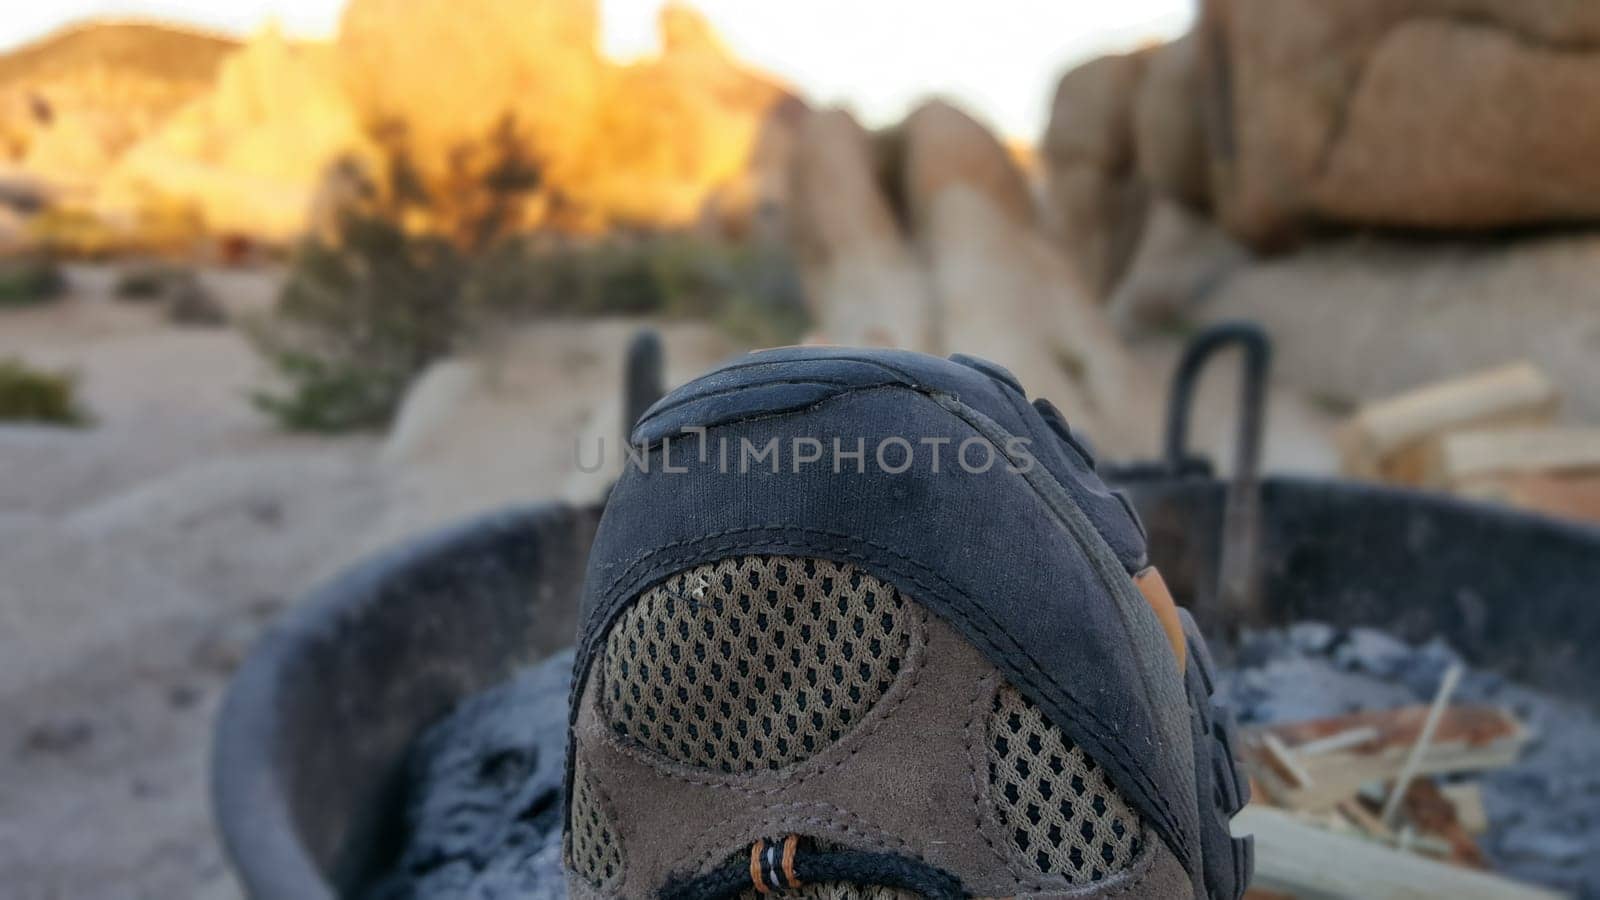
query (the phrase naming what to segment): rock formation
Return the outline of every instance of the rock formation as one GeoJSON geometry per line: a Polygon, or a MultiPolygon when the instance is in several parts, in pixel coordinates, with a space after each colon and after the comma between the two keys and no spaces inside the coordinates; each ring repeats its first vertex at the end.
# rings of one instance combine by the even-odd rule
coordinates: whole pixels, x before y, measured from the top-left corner
{"type": "Polygon", "coordinates": [[[599,221],[685,224],[696,218],[711,191],[738,177],[746,168],[768,115],[791,96],[775,81],[746,69],[735,62],[700,14],[684,6],[668,5],[661,14],[662,52],[659,57],[602,72],[595,107],[585,119],[567,123],[577,138],[570,153],[550,152],[549,177],[581,208],[588,208],[599,221]]]}
{"type": "Polygon", "coordinates": [[[1211,132],[1214,185],[1222,220],[1241,238],[1263,245],[1280,242],[1302,224],[1326,222],[1452,230],[1587,221],[1600,217],[1600,170],[1591,163],[1600,151],[1600,118],[1574,114],[1600,99],[1600,7],[1577,0],[1361,0],[1332,4],[1306,0],[1211,0],[1202,25],[1213,54],[1208,86],[1222,112],[1211,132]]]}
{"type": "Polygon", "coordinates": [[[187,30],[135,23],[91,23],[66,29],[0,57],[0,161],[75,187],[94,178],[113,160],[175,110],[211,88],[223,59],[237,46],[232,40],[187,30]]]}
{"type": "MultiPolygon", "coordinates": [[[[1044,144],[1049,206],[1067,248],[1121,327],[1136,328],[1159,319],[1248,317],[1267,324],[1280,345],[1279,369],[1320,396],[1352,402],[1516,358],[1538,360],[1572,397],[1591,398],[1600,320],[1592,286],[1599,275],[1600,118],[1579,113],[1600,102],[1600,7],[1574,0],[1206,0],[1193,34],[1161,48],[1092,61],[1063,77],[1044,144]]],[[[1571,405],[1575,415],[1600,416],[1600,405],[1585,399],[1571,405]]]]}
{"type": "Polygon", "coordinates": [[[592,0],[352,0],[345,7],[335,45],[343,88],[359,119],[369,131],[398,130],[424,175],[443,178],[457,153],[485,139],[507,118],[539,159],[569,159],[581,151],[601,98],[604,63],[598,52],[598,4],[592,0]]]}
{"type": "Polygon", "coordinates": [[[121,155],[102,188],[102,206],[135,210],[152,198],[195,210],[209,230],[251,234],[278,240],[290,240],[303,229],[313,193],[330,161],[343,154],[369,153],[366,138],[335,79],[333,49],[325,45],[291,43],[270,26],[224,61],[214,89],[170,116],[157,131],[121,155]]]}
{"type": "MultiPolygon", "coordinates": [[[[507,135],[538,168],[541,196],[524,223],[595,230],[616,224],[681,225],[693,223],[712,194],[742,179],[768,123],[794,99],[783,86],[733,60],[698,13],[672,4],[661,13],[663,51],[656,57],[621,66],[599,54],[597,4],[592,0],[350,0],[332,44],[288,41],[271,28],[243,45],[152,26],[92,26],[0,58],[0,160],[56,186],[70,185],[76,204],[135,229],[153,214],[181,210],[207,229],[285,241],[306,229],[317,185],[331,165],[354,156],[381,170],[383,153],[402,152],[421,178],[441,192],[481,162],[486,147],[507,135]]],[[[771,189],[771,177],[745,200],[771,189]]]]}
{"type": "Polygon", "coordinates": [[[793,242],[820,331],[819,338],[829,343],[930,349],[935,344],[932,302],[925,278],[904,239],[899,222],[879,181],[869,136],[846,112],[831,110],[811,114],[799,132],[794,160],[790,213],[793,242]]]}
{"type": "Polygon", "coordinates": [[[1074,268],[1039,222],[1027,184],[1006,148],[982,125],[949,104],[934,102],[921,106],[896,127],[870,138],[843,112],[816,113],[803,129],[797,154],[792,212],[796,243],[819,323],[818,339],[830,343],[878,343],[944,354],[960,352],[990,359],[1012,370],[1033,395],[1047,397],[1105,446],[1124,452],[1153,450],[1148,429],[1156,421],[1153,388],[1132,361],[1074,268]]]}
{"type": "Polygon", "coordinates": [[[1134,100],[1145,72],[1148,52],[1099,58],[1072,71],[1062,79],[1053,101],[1050,123],[1042,144],[1050,209],[1061,244],[1075,260],[1091,291],[1103,297],[1116,283],[1134,249],[1142,226],[1147,200],[1146,184],[1140,177],[1134,139],[1134,100]]]}

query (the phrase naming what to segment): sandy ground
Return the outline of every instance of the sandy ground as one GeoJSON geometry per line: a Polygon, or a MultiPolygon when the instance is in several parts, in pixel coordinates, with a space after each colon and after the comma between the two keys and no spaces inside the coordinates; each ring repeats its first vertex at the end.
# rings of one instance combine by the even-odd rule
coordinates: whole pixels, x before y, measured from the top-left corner
{"type": "MultiPolygon", "coordinates": [[[[263,374],[241,335],[229,328],[183,328],[166,323],[155,310],[121,303],[110,297],[111,271],[80,266],[69,298],[49,308],[0,313],[0,355],[78,371],[95,425],[84,430],[0,425],[0,893],[9,898],[222,898],[239,896],[212,832],[205,787],[211,728],[226,681],[261,630],[311,585],[378,546],[511,501],[593,497],[607,478],[576,472],[575,443],[618,434],[621,350],[638,326],[627,322],[557,323],[511,334],[476,359],[444,365],[424,378],[390,437],[308,438],[277,433],[244,400],[263,374]]],[[[1288,395],[1275,396],[1267,458],[1276,468],[1331,469],[1325,415],[1288,395]]],[[[733,349],[704,327],[680,325],[665,329],[670,380],[686,379],[733,349]]],[[[206,272],[203,278],[236,317],[269,305],[279,277],[272,271],[206,272]]],[[[1224,376],[1202,391],[1196,446],[1214,451],[1227,447],[1233,386],[1224,376]]],[[[1170,343],[1139,349],[1144,364],[1165,373],[1177,351],[1170,343]]]]}
{"type": "MultiPolygon", "coordinates": [[[[377,546],[501,504],[562,496],[581,498],[604,482],[576,472],[572,451],[580,434],[618,432],[621,350],[638,325],[621,322],[552,325],[510,337],[472,366],[478,374],[440,409],[409,412],[410,439],[386,444],[383,436],[325,439],[277,434],[244,399],[263,374],[243,338],[234,329],[176,328],[152,310],[113,300],[110,271],[89,266],[72,271],[73,294],[58,306],[0,315],[0,357],[17,354],[33,364],[77,370],[95,425],[84,430],[0,425],[0,894],[10,899],[237,897],[211,828],[205,788],[212,722],[228,677],[263,628],[305,589],[377,546]]],[[[212,272],[204,280],[236,315],[263,309],[276,291],[273,272],[212,272]]],[[[667,328],[667,345],[682,367],[704,368],[730,351],[718,338],[695,326],[667,328]]]]}

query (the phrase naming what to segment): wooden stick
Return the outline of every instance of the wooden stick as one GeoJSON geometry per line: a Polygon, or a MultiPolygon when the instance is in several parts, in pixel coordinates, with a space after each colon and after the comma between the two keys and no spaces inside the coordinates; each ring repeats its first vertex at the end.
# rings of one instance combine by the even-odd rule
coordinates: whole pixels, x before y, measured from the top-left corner
{"type": "Polygon", "coordinates": [[[1378,730],[1370,725],[1354,728],[1325,737],[1315,739],[1293,746],[1293,753],[1300,758],[1344,750],[1378,739],[1380,735],[1378,730]]]}
{"type": "Polygon", "coordinates": [[[1262,742],[1265,750],[1281,772],[1289,777],[1295,788],[1308,788],[1314,785],[1313,779],[1297,761],[1294,756],[1277,736],[1269,732],[1262,735],[1262,742]]]}
{"type": "MultiPolygon", "coordinates": [[[[1374,783],[1386,786],[1396,780],[1420,736],[1432,707],[1424,705],[1261,727],[1249,730],[1241,750],[1254,785],[1281,806],[1306,811],[1333,809],[1341,800],[1357,794],[1365,784],[1374,783]],[[1271,733],[1292,750],[1293,761],[1314,784],[1308,788],[1295,786],[1294,779],[1266,748],[1262,735],[1271,733]],[[1339,750],[1330,750],[1308,755],[1300,749],[1332,737],[1348,741],[1347,733],[1364,728],[1375,729],[1377,737],[1339,750]]],[[[1427,749],[1413,777],[1485,770],[1513,764],[1531,737],[1527,729],[1506,711],[1495,707],[1451,705],[1442,713],[1427,749]]],[[[1380,790],[1374,798],[1380,808],[1388,793],[1380,790]]]]}
{"type": "Polygon", "coordinates": [[[1421,732],[1397,778],[1380,816],[1385,825],[1392,828],[1405,793],[1416,773],[1438,726],[1441,717],[1461,677],[1463,667],[1457,662],[1448,668],[1433,701],[1421,732]]]}

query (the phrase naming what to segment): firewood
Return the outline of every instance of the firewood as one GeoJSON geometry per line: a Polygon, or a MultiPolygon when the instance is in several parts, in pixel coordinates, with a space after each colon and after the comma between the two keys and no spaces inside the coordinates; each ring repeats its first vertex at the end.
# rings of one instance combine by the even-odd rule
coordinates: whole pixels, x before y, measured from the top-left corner
{"type": "Polygon", "coordinates": [[[1456,808],[1432,780],[1424,779],[1411,782],[1402,800],[1402,808],[1407,820],[1418,828],[1447,842],[1450,857],[1456,864],[1482,869],[1488,868],[1487,860],[1481,849],[1463,825],[1456,808]]]}
{"type": "MultiPolygon", "coordinates": [[[[1393,782],[1400,774],[1411,751],[1421,735],[1429,707],[1415,706],[1390,711],[1358,713],[1334,718],[1282,724],[1254,731],[1244,743],[1245,760],[1256,785],[1275,803],[1296,810],[1327,810],[1355,795],[1369,782],[1393,782]],[[1267,731],[1284,745],[1292,748],[1359,728],[1373,728],[1376,737],[1342,750],[1311,755],[1296,754],[1293,759],[1311,786],[1298,786],[1267,758],[1262,738],[1267,731]]],[[[1415,775],[1424,776],[1491,769],[1515,763],[1530,736],[1525,728],[1510,714],[1492,707],[1454,706],[1443,711],[1426,752],[1418,758],[1415,775]]]]}
{"type": "Polygon", "coordinates": [[[1250,804],[1232,820],[1234,835],[1255,834],[1255,886],[1268,891],[1280,891],[1305,900],[1360,898],[1364,900],[1422,900],[1447,896],[1453,900],[1541,900],[1559,898],[1561,894],[1384,846],[1357,836],[1337,834],[1301,821],[1286,811],[1250,804]]]}
{"type": "Polygon", "coordinates": [[[1379,737],[1377,730],[1369,726],[1353,728],[1343,732],[1312,740],[1294,747],[1293,752],[1298,756],[1310,756],[1347,749],[1373,741],[1379,737]]]}
{"type": "Polygon", "coordinates": [[[1528,363],[1518,363],[1459,379],[1427,386],[1365,406],[1340,429],[1337,436],[1344,472],[1352,476],[1414,485],[1422,481],[1430,449],[1429,441],[1447,433],[1465,429],[1545,424],[1553,420],[1559,404],[1559,395],[1547,376],[1528,363]]]}
{"type": "Polygon", "coordinates": [[[1600,474],[1578,475],[1542,474],[1513,474],[1466,479],[1453,490],[1457,494],[1477,499],[1506,504],[1517,508],[1577,521],[1600,524],[1600,474]]]}
{"type": "Polygon", "coordinates": [[[1567,474],[1600,474],[1600,428],[1541,427],[1464,431],[1443,436],[1436,442],[1427,462],[1426,483],[1434,487],[1453,488],[1475,480],[1520,473],[1567,474]]]}
{"type": "Polygon", "coordinates": [[[1477,836],[1488,832],[1489,822],[1480,786],[1475,783],[1439,785],[1440,793],[1453,805],[1458,820],[1469,835],[1477,836]]]}

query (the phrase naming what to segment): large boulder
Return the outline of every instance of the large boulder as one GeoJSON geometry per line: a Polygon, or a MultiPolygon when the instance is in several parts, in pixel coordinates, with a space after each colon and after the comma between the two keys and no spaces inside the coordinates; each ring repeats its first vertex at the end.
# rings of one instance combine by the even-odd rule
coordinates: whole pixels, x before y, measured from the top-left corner
{"type": "Polygon", "coordinates": [[[1154,199],[1140,244],[1123,277],[1108,301],[1109,312],[1120,331],[1133,335],[1179,323],[1194,315],[1211,290],[1248,259],[1248,253],[1211,219],[1166,195],[1154,199]]]}
{"type": "Polygon", "coordinates": [[[321,176],[337,158],[373,154],[356,114],[339,85],[331,46],[290,42],[274,27],[268,27],[223,62],[215,88],[170,117],[160,129],[125,153],[103,187],[101,205],[134,209],[156,202],[194,210],[209,230],[247,233],[280,240],[290,239],[303,229],[321,176]]]}
{"type": "Polygon", "coordinates": [[[1041,151],[1047,182],[1047,207],[1060,244],[1077,265],[1090,291],[1099,298],[1108,295],[1131,258],[1142,230],[1149,192],[1139,172],[1135,143],[1134,105],[1150,54],[1143,52],[1097,58],[1067,73],[1058,85],[1041,151]]]}
{"type": "Polygon", "coordinates": [[[1034,201],[1024,177],[1010,153],[989,130],[966,113],[943,101],[930,101],[916,108],[895,131],[891,144],[898,159],[888,161],[897,171],[898,184],[892,192],[903,199],[905,214],[914,229],[924,223],[930,214],[929,204],[943,189],[958,183],[987,197],[1002,214],[1018,225],[1031,227],[1037,222],[1034,201]]]}
{"type": "Polygon", "coordinates": [[[1195,269],[1194,291],[1207,297],[1200,309],[1202,318],[1220,320],[1247,318],[1262,323],[1275,339],[1277,371],[1315,395],[1343,404],[1381,398],[1421,385],[1520,360],[1528,360],[1550,375],[1564,395],[1564,412],[1577,421],[1600,421],[1600,393],[1594,390],[1596,359],[1600,357],[1600,305],[1595,302],[1595,285],[1600,279],[1600,235],[1538,237],[1505,243],[1349,239],[1312,245],[1284,257],[1239,263],[1223,271],[1195,269]]]}
{"type": "Polygon", "coordinates": [[[551,203],[544,220],[565,227],[596,231],[614,224],[684,225],[695,220],[712,191],[745,171],[768,113],[791,97],[782,85],[737,63],[698,13],[671,3],[661,13],[661,55],[616,67],[599,56],[597,5],[593,0],[469,0],[353,0],[342,19],[339,44],[346,88],[365,126],[397,137],[425,177],[446,183],[462,156],[509,129],[538,167],[551,203]]]}
{"type": "Polygon", "coordinates": [[[419,166],[443,171],[461,148],[478,144],[507,120],[546,157],[567,158],[580,151],[599,100],[603,64],[597,52],[598,10],[594,0],[352,0],[343,11],[337,42],[344,86],[364,126],[402,130],[419,166]]]}
{"type": "Polygon", "coordinates": [[[1155,387],[1135,363],[1111,327],[1103,309],[1093,299],[1060,251],[1043,231],[1018,223],[981,190],[955,183],[929,200],[927,220],[917,237],[928,262],[942,337],[941,352],[960,352],[995,361],[1013,372],[1033,397],[1046,397],[1099,446],[1124,456],[1152,453],[1158,412],[1155,387]]]}
{"type": "Polygon", "coordinates": [[[156,24],[93,22],[70,27],[0,56],[0,161],[71,184],[93,183],[122,151],[151,133],[169,115],[209,89],[224,58],[237,46],[227,38],[156,24]]]}
{"type": "Polygon", "coordinates": [[[1600,219],[1600,118],[1582,113],[1600,101],[1600,5],[1575,0],[1209,0],[1201,28],[1213,58],[1208,63],[1210,102],[1220,113],[1209,129],[1214,191],[1222,220],[1233,233],[1262,248],[1285,244],[1307,225],[1323,223],[1452,230],[1534,225],[1600,219]]]}
{"type": "Polygon", "coordinates": [[[1201,210],[1208,205],[1210,196],[1202,70],[1203,60],[1198,39],[1192,34],[1151,51],[1133,101],[1134,148],[1139,175],[1155,191],[1201,210]]]}
{"type": "Polygon", "coordinates": [[[1133,451],[1150,449],[1148,426],[1155,424],[1152,387],[1127,353],[1077,271],[1038,222],[1027,186],[1013,159],[992,133],[961,111],[943,103],[930,103],[913,112],[898,130],[900,168],[895,172],[917,256],[924,261],[933,297],[936,346],[940,353],[965,353],[992,360],[1012,370],[1033,395],[1049,397],[1072,421],[1110,449],[1133,451]]]}
{"type": "Polygon", "coordinates": [[[597,226],[615,222],[679,225],[696,219],[709,194],[747,171],[771,113],[792,98],[788,91],[776,81],[736,62],[698,11],[670,3],[660,15],[662,52],[657,58],[601,72],[597,104],[587,120],[565,124],[569,132],[576,126],[582,133],[571,154],[554,147],[546,157],[549,182],[579,205],[591,208],[597,226]]]}
{"type": "Polygon", "coordinates": [[[846,111],[828,110],[809,115],[801,128],[793,159],[790,218],[793,243],[817,326],[817,339],[833,343],[893,346],[926,351],[935,349],[933,313],[927,282],[907,244],[889,197],[880,183],[871,139],[846,111]]]}

